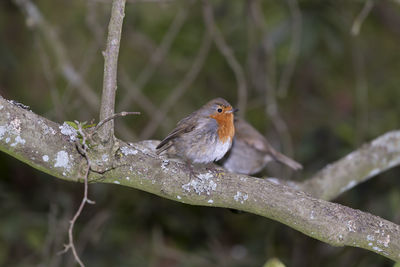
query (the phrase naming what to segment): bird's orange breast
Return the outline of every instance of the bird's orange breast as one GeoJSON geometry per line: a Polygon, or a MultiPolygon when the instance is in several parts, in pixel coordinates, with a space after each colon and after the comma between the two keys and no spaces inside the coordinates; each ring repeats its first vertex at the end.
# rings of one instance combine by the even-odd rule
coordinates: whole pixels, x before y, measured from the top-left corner
{"type": "Polygon", "coordinates": [[[227,141],[232,141],[235,133],[234,125],[233,120],[234,117],[232,113],[224,113],[220,114],[214,114],[210,116],[212,118],[216,120],[218,125],[218,132],[217,130],[218,136],[220,141],[224,143],[227,141]]]}

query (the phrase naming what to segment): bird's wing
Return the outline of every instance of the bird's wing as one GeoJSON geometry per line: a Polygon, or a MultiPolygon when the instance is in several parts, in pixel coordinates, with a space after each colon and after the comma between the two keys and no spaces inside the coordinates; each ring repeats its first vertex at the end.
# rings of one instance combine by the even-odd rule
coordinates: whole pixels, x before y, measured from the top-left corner
{"type": "Polygon", "coordinates": [[[173,145],[169,142],[173,139],[174,139],[182,134],[184,134],[193,131],[197,123],[195,112],[179,121],[176,128],[165,137],[156,148],[158,154],[172,146],[173,145]]]}
{"type": "Polygon", "coordinates": [[[235,124],[237,131],[237,138],[240,138],[244,142],[255,149],[263,153],[266,153],[266,157],[268,157],[268,162],[270,159],[271,156],[276,160],[290,167],[295,170],[298,170],[302,168],[302,165],[277,151],[270,145],[266,138],[248,123],[242,119],[238,119],[235,124]]]}
{"type": "Polygon", "coordinates": [[[259,133],[259,132],[248,123],[241,119],[237,119],[239,120],[235,123],[236,131],[236,137],[255,149],[260,151],[263,152],[268,152],[270,146],[265,137],[259,133]]]}

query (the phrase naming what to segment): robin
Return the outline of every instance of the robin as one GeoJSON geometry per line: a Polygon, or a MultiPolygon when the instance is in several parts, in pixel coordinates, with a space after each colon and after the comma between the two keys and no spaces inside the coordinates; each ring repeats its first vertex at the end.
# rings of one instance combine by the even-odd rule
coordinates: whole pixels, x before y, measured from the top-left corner
{"type": "Polygon", "coordinates": [[[234,126],[235,124],[236,133],[231,149],[223,163],[224,168],[232,172],[249,175],[254,174],[260,171],[271,161],[278,161],[286,165],[295,170],[302,169],[302,165],[277,151],[270,145],[266,138],[247,122],[244,120],[239,118],[235,118],[234,126]]]}
{"type": "Polygon", "coordinates": [[[158,154],[166,150],[168,154],[172,154],[184,159],[188,164],[192,176],[193,172],[190,163],[194,163],[209,164],[222,158],[231,147],[235,132],[234,123],[234,112],[238,110],[233,108],[224,98],[217,98],[210,101],[198,110],[192,113],[178,122],[176,128],[163,139],[156,148],[158,154]]]}

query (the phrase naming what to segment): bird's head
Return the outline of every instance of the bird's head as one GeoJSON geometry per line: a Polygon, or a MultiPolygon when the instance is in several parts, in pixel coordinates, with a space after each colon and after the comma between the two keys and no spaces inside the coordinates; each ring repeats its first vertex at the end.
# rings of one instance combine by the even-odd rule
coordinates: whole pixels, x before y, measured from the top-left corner
{"type": "Polygon", "coordinates": [[[232,107],[225,99],[221,98],[217,98],[210,101],[205,105],[203,107],[205,115],[215,120],[218,124],[218,133],[220,139],[225,140],[229,137],[231,141],[234,135],[234,123],[233,125],[234,114],[237,110],[232,107]]]}

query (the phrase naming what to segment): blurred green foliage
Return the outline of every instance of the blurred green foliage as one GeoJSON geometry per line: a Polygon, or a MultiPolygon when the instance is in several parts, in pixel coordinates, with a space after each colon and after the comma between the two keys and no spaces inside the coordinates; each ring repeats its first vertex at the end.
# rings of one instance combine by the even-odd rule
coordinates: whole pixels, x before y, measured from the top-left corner
{"type": "MultiPolygon", "coordinates": [[[[399,127],[400,100],[400,4],[395,1],[376,1],[358,36],[351,36],[350,31],[354,20],[363,7],[364,1],[329,1],[299,0],[302,26],[299,54],[286,96],[276,98],[279,110],[291,136],[295,159],[304,164],[305,170],[295,179],[305,179],[327,164],[347,154],[364,142],[399,127]]],[[[89,189],[90,198],[96,201],[96,205],[86,206],[77,223],[75,234],[79,252],[87,266],[262,266],[269,258],[277,258],[287,266],[393,266],[392,262],[371,252],[355,248],[335,248],[307,237],[281,224],[250,214],[233,214],[227,210],[183,205],[142,192],[117,186],[94,184],[89,189]]],[[[75,266],[71,254],[57,255],[66,241],[68,222],[81,200],[83,185],[57,180],[30,168],[4,154],[0,154],[0,266],[75,266]]],[[[255,79],[261,78],[277,87],[280,78],[290,59],[292,19],[288,1],[241,1],[211,0],[217,25],[245,72],[248,86],[248,108],[242,111],[246,118],[268,137],[273,145],[281,151],[283,141],[266,110],[266,90],[255,86],[255,79]],[[253,4],[262,15],[263,27],[257,26],[250,12],[253,4]],[[274,48],[271,55],[266,56],[262,45],[265,40],[274,48]]],[[[97,111],[91,110],[62,74],[52,47],[12,1],[0,1],[0,94],[6,98],[14,99],[31,107],[33,111],[55,121],[90,121],[98,116],[97,111]]],[[[205,30],[201,1],[137,1],[127,2],[120,54],[119,69],[125,69],[132,81],[136,80],[160,44],[179,10],[186,10],[188,16],[165,57],[140,91],[159,108],[187,73],[197,53],[205,30]]],[[[102,85],[103,59],[101,53],[104,46],[111,4],[100,0],[39,0],[34,2],[65,46],[68,58],[90,87],[100,96],[102,85]]],[[[178,120],[212,98],[222,96],[234,104],[238,103],[236,77],[214,43],[198,76],[167,114],[166,122],[150,138],[159,139],[166,135],[178,120]]],[[[371,213],[400,224],[400,169],[395,168],[345,193],[336,202],[371,213]]],[[[117,119],[117,133],[129,141],[135,141],[153,116],[133,101],[125,111],[141,111],[142,115],[117,119]],[[130,128],[131,136],[120,132],[122,121],[130,128]]],[[[117,93],[117,105],[127,97],[126,88],[120,84],[117,93]]]]}

